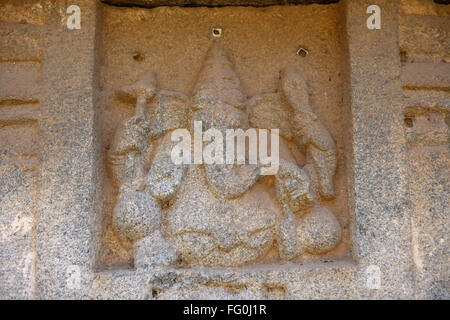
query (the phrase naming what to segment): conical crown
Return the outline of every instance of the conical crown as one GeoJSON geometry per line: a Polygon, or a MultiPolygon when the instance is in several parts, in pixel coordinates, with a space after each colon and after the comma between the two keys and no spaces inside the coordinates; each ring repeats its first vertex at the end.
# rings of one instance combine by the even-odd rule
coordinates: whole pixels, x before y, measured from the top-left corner
{"type": "Polygon", "coordinates": [[[244,107],[245,97],[241,90],[240,80],[234,70],[231,62],[228,58],[222,46],[217,43],[213,43],[207,54],[206,59],[201,70],[194,92],[193,103],[194,108],[202,108],[208,105],[213,105],[221,102],[241,109],[244,107]]]}

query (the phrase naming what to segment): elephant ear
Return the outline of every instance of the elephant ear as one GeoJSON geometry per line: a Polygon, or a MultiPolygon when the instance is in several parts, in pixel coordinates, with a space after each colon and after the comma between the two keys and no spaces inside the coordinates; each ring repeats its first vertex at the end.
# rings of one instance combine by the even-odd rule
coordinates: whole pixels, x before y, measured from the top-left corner
{"type": "Polygon", "coordinates": [[[136,101],[138,94],[143,94],[147,97],[153,96],[156,92],[158,87],[158,83],[156,75],[152,70],[150,70],[140,76],[138,80],[134,84],[124,86],[119,89],[117,93],[118,98],[124,100],[129,100],[136,101]]]}
{"type": "Polygon", "coordinates": [[[267,129],[279,129],[281,136],[290,141],[293,137],[290,125],[289,118],[288,106],[279,93],[269,93],[271,94],[266,94],[255,96],[248,100],[247,107],[248,118],[250,126],[254,128],[267,129]]]}
{"type": "Polygon", "coordinates": [[[160,90],[156,105],[156,109],[154,110],[152,126],[153,126],[153,134],[156,136],[161,136],[170,131],[179,128],[187,128],[189,119],[189,98],[182,93],[164,90],[160,90]]]}
{"type": "Polygon", "coordinates": [[[313,181],[317,181],[319,186],[320,196],[325,199],[334,199],[335,195],[333,181],[333,177],[335,173],[337,160],[335,142],[327,129],[311,109],[306,82],[299,72],[292,68],[286,68],[281,73],[281,92],[289,106],[290,122],[292,130],[298,143],[305,146],[307,157],[306,161],[308,164],[305,168],[311,176],[313,181]]]}
{"type": "Polygon", "coordinates": [[[177,165],[172,162],[170,158],[158,158],[154,160],[147,176],[147,189],[152,196],[157,199],[163,204],[168,204],[177,194],[182,182],[186,167],[182,165],[177,165]]]}

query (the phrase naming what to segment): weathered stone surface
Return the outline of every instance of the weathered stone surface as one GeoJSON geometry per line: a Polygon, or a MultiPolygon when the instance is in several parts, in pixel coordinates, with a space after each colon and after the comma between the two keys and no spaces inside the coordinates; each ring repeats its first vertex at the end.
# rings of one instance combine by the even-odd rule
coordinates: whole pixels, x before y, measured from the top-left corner
{"type": "Polygon", "coordinates": [[[153,267],[169,266],[177,263],[178,258],[178,254],[172,244],[166,240],[164,238],[161,232],[157,230],[145,238],[135,244],[134,256],[135,258],[134,263],[136,268],[141,269],[147,269],[153,267]]]}
{"type": "Polygon", "coordinates": [[[12,72],[8,70],[2,71],[0,68],[0,80],[3,84],[0,90],[0,99],[4,101],[13,101],[32,102],[38,101],[40,94],[40,88],[39,84],[40,80],[40,72],[36,70],[28,71],[14,71],[12,72]]]}
{"type": "MultiPolygon", "coordinates": [[[[291,124],[294,135],[307,151],[308,174],[295,163],[282,160],[279,172],[272,173],[276,181],[277,197],[269,197],[270,190],[274,186],[256,188],[256,183],[263,171],[260,165],[245,164],[238,168],[232,164],[190,164],[195,168],[186,172],[183,167],[174,165],[169,155],[173,144],[165,137],[157,141],[146,141],[157,138],[160,122],[152,120],[147,115],[151,113],[143,102],[159,94],[154,73],[149,73],[129,87],[137,96],[135,114],[124,121],[114,137],[112,149],[117,156],[122,155],[125,163],[121,170],[114,164],[116,175],[123,177],[119,182],[119,199],[114,207],[113,226],[121,239],[128,239],[134,242],[158,230],[165,234],[168,242],[172,242],[182,264],[190,265],[228,267],[247,265],[264,258],[276,239],[281,240],[276,250],[281,252],[280,258],[290,260],[301,254],[301,249],[295,245],[296,239],[295,226],[300,223],[299,232],[304,231],[306,237],[301,239],[306,251],[315,254],[322,254],[334,248],[341,239],[339,221],[333,220],[334,214],[319,205],[308,214],[307,210],[313,206],[314,196],[309,193],[309,174],[318,184],[318,198],[334,198],[333,178],[336,168],[335,146],[331,136],[309,106],[308,91],[305,81],[299,72],[291,68],[281,72],[282,91],[295,117],[291,124]],[[152,162],[148,165],[146,152],[153,144],[157,144],[152,162]],[[302,222],[297,222],[292,213],[309,215],[302,222]],[[144,179],[150,195],[140,192],[144,179]],[[163,209],[167,226],[159,225],[163,209]],[[283,208],[281,212],[270,202],[278,202],[283,208]],[[161,208],[154,202],[159,201],[161,208]],[[285,224],[286,229],[278,224],[285,224]]],[[[193,92],[190,105],[192,122],[188,127],[195,132],[196,121],[202,125],[203,130],[212,129],[224,134],[227,129],[247,129],[246,99],[237,76],[223,46],[214,41],[207,53],[193,92]]],[[[147,250],[138,246],[153,246],[152,242],[138,242],[135,254],[140,251],[159,255],[154,249],[147,250]]]]}
{"type": "Polygon", "coordinates": [[[0,44],[2,48],[0,52],[0,61],[39,61],[41,58],[40,33],[40,29],[34,26],[24,25],[15,25],[0,22],[1,26],[0,33],[0,44]]]}
{"type": "Polygon", "coordinates": [[[40,135],[38,120],[39,116],[39,104],[41,89],[41,74],[40,74],[42,9],[40,1],[24,1],[21,5],[14,1],[1,1],[0,7],[0,134],[0,298],[5,299],[32,299],[36,297],[36,264],[37,260],[36,241],[36,226],[38,219],[38,211],[40,135]]]}
{"type": "Polygon", "coordinates": [[[5,159],[0,159],[0,249],[0,266],[1,270],[0,275],[0,299],[31,299],[36,295],[35,278],[35,273],[36,253],[34,249],[34,227],[36,223],[36,204],[35,200],[37,195],[37,173],[36,162],[24,161],[17,160],[11,163],[6,162],[5,159]]]}
{"type": "Polygon", "coordinates": [[[299,243],[304,249],[306,251],[312,254],[323,254],[335,247],[340,240],[341,236],[341,228],[333,213],[325,208],[317,208],[303,218],[302,221],[298,228],[299,243]]]}
{"type": "Polygon", "coordinates": [[[44,21],[44,12],[42,2],[42,0],[23,0],[19,1],[13,0],[2,0],[0,4],[0,21],[15,23],[26,24],[39,25],[43,25],[44,21]]]}
{"type": "Polygon", "coordinates": [[[448,260],[449,233],[448,216],[448,204],[449,184],[447,178],[449,174],[448,157],[449,130],[443,119],[443,113],[436,114],[425,114],[421,120],[420,115],[414,118],[411,130],[416,132],[414,140],[410,140],[409,159],[409,172],[411,184],[410,197],[413,205],[412,228],[413,257],[416,268],[415,297],[421,299],[449,299],[448,277],[449,272],[447,263],[441,263],[448,260]],[[428,128],[424,129],[424,121],[428,128]]]}
{"type": "Polygon", "coordinates": [[[225,1],[177,1],[139,0],[77,1],[81,11],[81,29],[67,29],[66,1],[3,1],[0,7],[0,124],[0,299],[287,299],[449,299],[448,250],[449,138],[448,7],[431,1],[377,1],[382,11],[381,29],[369,30],[366,23],[369,0],[313,1],[225,1]],[[229,129],[279,129],[279,168],[266,174],[267,164],[197,164],[175,164],[171,157],[175,145],[174,132],[194,133],[200,119],[204,129],[213,128],[220,134],[229,129]],[[294,3],[306,6],[271,6],[294,3]]]}
{"type": "Polygon", "coordinates": [[[400,44],[403,55],[402,81],[405,108],[404,112],[405,130],[408,154],[409,197],[411,204],[412,255],[415,269],[414,297],[418,299],[449,299],[449,272],[448,268],[449,226],[448,220],[449,208],[448,196],[449,180],[448,146],[449,140],[449,115],[450,99],[448,78],[449,42],[448,38],[450,7],[437,5],[430,1],[424,1],[413,5],[405,5],[399,24],[400,44]]]}
{"type": "Polygon", "coordinates": [[[413,276],[411,266],[411,238],[410,208],[408,204],[408,183],[406,173],[407,158],[403,127],[403,110],[400,77],[400,62],[397,41],[398,17],[398,7],[396,2],[384,1],[377,4],[383,8],[383,26],[381,30],[369,30],[361,20],[370,1],[350,1],[347,5],[347,16],[351,17],[347,23],[350,65],[350,76],[352,111],[353,160],[354,166],[351,170],[354,181],[352,194],[353,204],[352,251],[359,268],[359,277],[361,281],[357,290],[363,296],[373,298],[389,297],[408,298],[413,295],[413,276]]]}

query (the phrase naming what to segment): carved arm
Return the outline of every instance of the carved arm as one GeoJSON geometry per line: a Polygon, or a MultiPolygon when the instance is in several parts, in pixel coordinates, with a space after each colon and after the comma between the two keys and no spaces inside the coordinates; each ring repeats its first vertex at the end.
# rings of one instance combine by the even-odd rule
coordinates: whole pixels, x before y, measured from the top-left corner
{"type": "Polygon", "coordinates": [[[331,199],[335,197],[335,192],[333,182],[333,178],[336,168],[336,153],[335,144],[329,132],[318,118],[312,111],[310,107],[306,83],[300,74],[295,69],[287,68],[281,72],[281,90],[290,107],[292,130],[297,141],[299,143],[306,147],[307,164],[305,168],[310,174],[314,180],[318,180],[320,195],[326,199],[331,199]]]}

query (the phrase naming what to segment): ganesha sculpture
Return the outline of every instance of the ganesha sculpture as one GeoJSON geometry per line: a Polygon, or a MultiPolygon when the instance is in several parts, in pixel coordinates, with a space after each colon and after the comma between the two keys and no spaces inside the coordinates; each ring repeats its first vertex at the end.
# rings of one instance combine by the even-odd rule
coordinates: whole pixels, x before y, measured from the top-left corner
{"type": "Polygon", "coordinates": [[[159,89],[155,73],[148,72],[136,83],[121,89],[120,93],[132,98],[136,103],[134,116],[124,120],[116,131],[108,156],[108,163],[112,178],[118,189],[118,199],[113,212],[113,227],[124,246],[132,247],[136,267],[179,265],[213,267],[235,267],[262,262],[269,252],[277,252],[280,260],[291,261],[305,253],[319,255],[331,250],[340,242],[341,230],[338,220],[331,211],[318,203],[335,198],[333,179],[336,169],[336,153],[334,140],[309,105],[307,85],[301,74],[291,67],[280,72],[280,88],[277,92],[259,95],[248,99],[241,89],[240,81],[226,52],[221,45],[214,42],[208,52],[191,97],[175,92],[159,89]],[[261,165],[211,164],[186,165],[173,163],[170,152],[176,143],[170,138],[173,131],[182,128],[192,131],[195,121],[202,121],[203,129],[214,128],[222,132],[227,129],[280,128],[279,154],[280,158],[279,170],[272,176],[262,176],[261,165]],[[305,162],[299,166],[292,152],[292,144],[305,154],[305,162]]]}

